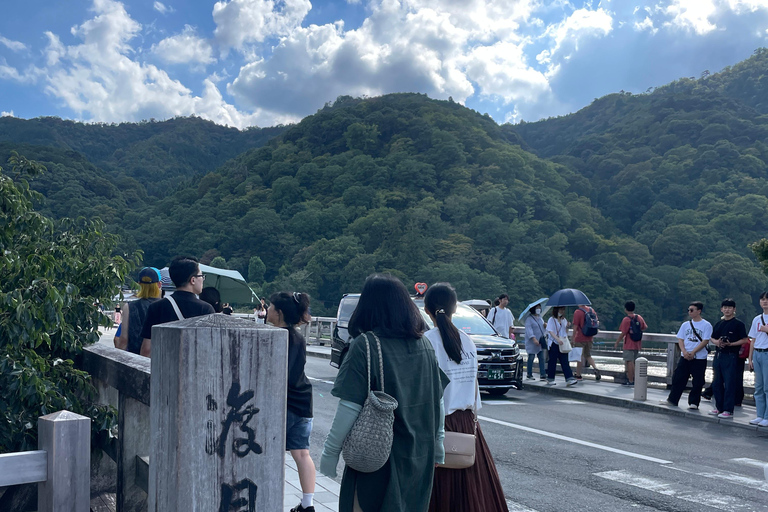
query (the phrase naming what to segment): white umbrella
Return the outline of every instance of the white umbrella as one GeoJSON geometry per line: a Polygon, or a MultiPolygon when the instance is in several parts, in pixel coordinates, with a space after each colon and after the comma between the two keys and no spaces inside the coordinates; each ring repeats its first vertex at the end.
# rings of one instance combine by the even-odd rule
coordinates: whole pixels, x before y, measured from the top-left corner
{"type": "MultiPolygon", "coordinates": [[[[518,318],[519,322],[524,325],[526,319],[529,315],[532,308],[538,305],[541,305],[549,300],[545,297],[537,300],[529,304],[523,311],[518,318]]],[[[542,306],[542,312],[540,316],[543,317],[550,308],[550,306],[542,306]]]]}
{"type": "MultiPolygon", "coordinates": [[[[222,269],[200,264],[200,269],[205,278],[205,287],[214,287],[219,291],[222,303],[235,303],[242,304],[259,302],[259,298],[238,271],[222,269]]],[[[174,286],[168,274],[168,267],[160,269],[164,288],[174,286]]]]}

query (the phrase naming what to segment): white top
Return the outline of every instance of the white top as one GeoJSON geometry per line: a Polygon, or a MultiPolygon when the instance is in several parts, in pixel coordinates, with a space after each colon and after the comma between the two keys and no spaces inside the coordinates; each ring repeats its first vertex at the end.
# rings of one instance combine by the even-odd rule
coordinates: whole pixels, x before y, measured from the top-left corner
{"type": "Polygon", "coordinates": [[[768,325],[768,315],[762,314],[754,318],[751,325],[748,336],[754,340],[754,348],[768,349],[768,334],[758,330],[764,323],[768,325]]]}
{"type": "Polygon", "coordinates": [[[508,308],[501,308],[497,306],[490,310],[487,316],[488,321],[492,323],[498,332],[505,338],[509,338],[509,332],[514,323],[514,316],[508,308]]]}
{"type": "MultiPolygon", "coordinates": [[[[562,317],[559,321],[551,316],[547,323],[547,331],[555,334],[562,339],[567,335],[567,319],[562,317]]],[[[548,347],[551,347],[553,343],[556,343],[555,339],[551,336],[547,336],[547,341],[548,347]]]]}
{"type": "Polygon", "coordinates": [[[443,392],[444,406],[446,416],[456,411],[471,409],[477,411],[482,407],[478,388],[476,384],[478,367],[477,356],[477,350],[474,344],[467,334],[459,330],[463,352],[461,365],[449,358],[443,345],[439,330],[436,326],[424,334],[433,346],[439,366],[449,378],[450,382],[443,392]]]}
{"type": "MultiPolygon", "coordinates": [[[[683,339],[685,348],[688,352],[692,352],[701,341],[691,329],[691,321],[683,322],[676,336],[679,339],[683,339]]],[[[711,324],[706,319],[702,319],[692,324],[702,340],[709,342],[712,336],[713,328],[711,324]]],[[[704,347],[694,354],[695,359],[707,359],[707,350],[704,347]]]]}

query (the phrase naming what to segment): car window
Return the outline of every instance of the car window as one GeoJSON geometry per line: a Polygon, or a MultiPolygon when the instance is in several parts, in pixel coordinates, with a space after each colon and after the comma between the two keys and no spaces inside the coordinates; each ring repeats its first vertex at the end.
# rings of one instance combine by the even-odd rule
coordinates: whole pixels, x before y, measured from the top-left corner
{"type": "Polygon", "coordinates": [[[337,315],[337,324],[341,327],[347,327],[350,319],[356,307],[359,300],[359,296],[355,295],[356,296],[347,296],[343,298],[340,304],[339,309],[337,315]]]}
{"type": "MultiPolygon", "coordinates": [[[[457,309],[452,318],[452,321],[457,328],[469,335],[498,335],[493,328],[477,311],[470,307],[463,304],[457,304],[457,309]]],[[[434,325],[424,311],[423,307],[423,303],[418,304],[424,318],[431,329],[434,325]]]]}

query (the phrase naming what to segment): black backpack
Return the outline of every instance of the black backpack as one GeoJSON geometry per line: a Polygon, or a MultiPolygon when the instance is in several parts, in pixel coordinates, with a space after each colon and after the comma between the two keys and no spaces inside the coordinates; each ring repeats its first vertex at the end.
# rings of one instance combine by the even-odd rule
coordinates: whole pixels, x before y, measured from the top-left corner
{"type": "Polygon", "coordinates": [[[643,336],[642,327],[641,323],[637,314],[630,318],[629,327],[629,338],[633,341],[641,341],[643,336]]]}
{"type": "Polygon", "coordinates": [[[579,308],[585,315],[584,323],[581,330],[583,335],[589,337],[595,336],[598,332],[599,323],[598,318],[593,308],[587,310],[579,308]]]}

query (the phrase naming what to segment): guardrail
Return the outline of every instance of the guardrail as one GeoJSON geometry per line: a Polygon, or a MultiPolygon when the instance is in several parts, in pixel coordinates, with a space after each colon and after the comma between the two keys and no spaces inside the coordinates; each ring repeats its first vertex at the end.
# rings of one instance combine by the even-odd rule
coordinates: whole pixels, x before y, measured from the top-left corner
{"type": "MultiPolygon", "coordinates": [[[[333,330],[336,324],[336,317],[327,317],[313,316],[310,323],[302,326],[299,329],[306,342],[320,345],[324,345],[330,343],[333,330]]],[[[257,317],[253,314],[237,313],[233,313],[232,316],[246,319],[256,321],[257,317]]]]}
{"type": "Polygon", "coordinates": [[[38,483],[38,512],[89,512],[90,505],[90,418],[64,410],[38,418],[38,450],[32,451],[0,454],[0,487],[33,483],[38,483]]]}

